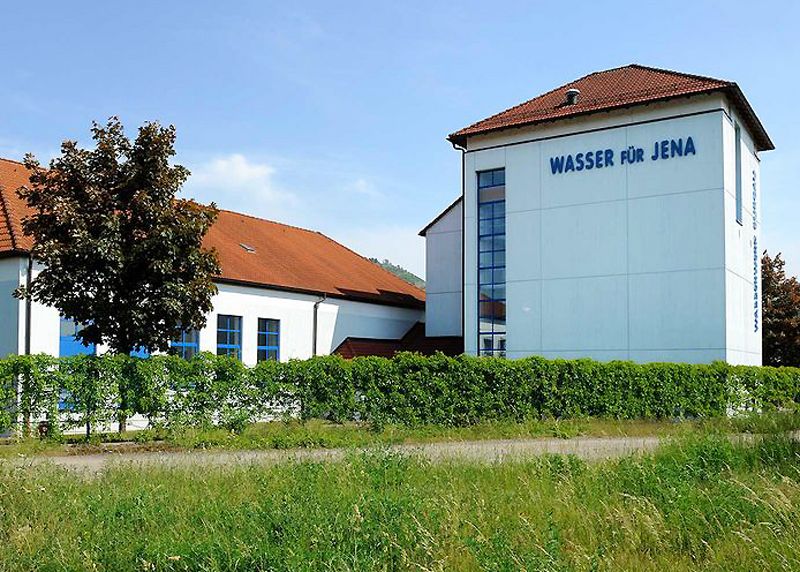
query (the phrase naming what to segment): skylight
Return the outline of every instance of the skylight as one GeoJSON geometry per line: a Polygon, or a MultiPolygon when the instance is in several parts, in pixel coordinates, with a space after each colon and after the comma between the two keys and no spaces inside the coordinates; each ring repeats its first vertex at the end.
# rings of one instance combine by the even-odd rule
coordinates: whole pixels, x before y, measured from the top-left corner
{"type": "Polygon", "coordinates": [[[250,253],[254,253],[256,252],[256,248],[247,244],[243,243],[239,243],[239,244],[246,252],[250,253]]]}

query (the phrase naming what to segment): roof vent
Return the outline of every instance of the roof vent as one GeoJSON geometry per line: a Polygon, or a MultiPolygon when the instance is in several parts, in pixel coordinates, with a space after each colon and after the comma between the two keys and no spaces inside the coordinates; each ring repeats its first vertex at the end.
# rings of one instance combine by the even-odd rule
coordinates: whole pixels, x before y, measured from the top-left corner
{"type": "Polygon", "coordinates": [[[250,253],[254,253],[256,252],[256,248],[244,243],[239,243],[239,244],[246,252],[250,253]]]}
{"type": "Polygon", "coordinates": [[[580,90],[575,88],[567,89],[566,96],[566,102],[565,100],[566,105],[573,105],[577,103],[580,94],[580,90]]]}

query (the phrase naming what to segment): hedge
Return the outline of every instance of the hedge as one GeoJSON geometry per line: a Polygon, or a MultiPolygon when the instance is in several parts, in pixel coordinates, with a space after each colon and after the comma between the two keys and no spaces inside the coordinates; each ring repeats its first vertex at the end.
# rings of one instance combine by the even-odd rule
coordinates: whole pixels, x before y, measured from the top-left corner
{"type": "Polygon", "coordinates": [[[430,357],[407,353],[391,358],[368,357],[345,360],[333,355],[283,363],[268,361],[249,369],[234,359],[203,353],[188,361],[174,356],[156,356],[145,359],[123,356],[77,356],[57,359],[46,355],[12,356],[0,361],[0,433],[17,428],[23,433],[55,433],[70,427],[85,427],[88,436],[99,427],[124,422],[135,414],[146,417],[150,423],[167,426],[220,424],[238,429],[248,422],[283,415],[329,419],[336,422],[361,420],[379,427],[385,424],[462,426],[493,420],[520,420],[545,417],[608,416],[618,418],[667,418],[719,416],[740,409],[765,410],[793,406],[800,401],[800,369],[733,366],[720,362],[709,365],[617,362],[602,363],[590,360],[549,360],[537,357],[514,360],[463,356],[452,358],[440,354],[430,357]]]}

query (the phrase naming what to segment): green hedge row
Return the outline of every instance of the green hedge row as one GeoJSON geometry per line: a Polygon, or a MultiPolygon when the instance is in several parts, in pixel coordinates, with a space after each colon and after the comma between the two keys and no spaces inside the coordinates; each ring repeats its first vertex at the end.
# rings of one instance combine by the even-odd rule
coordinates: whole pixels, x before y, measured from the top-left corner
{"type": "Polygon", "coordinates": [[[390,423],[412,426],[431,424],[455,426],[500,419],[519,420],[544,417],[607,416],[619,418],[646,418],[720,416],[733,409],[768,409],[793,406],[800,401],[800,369],[730,366],[723,363],[704,365],[617,362],[603,363],[590,360],[550,360],[534,357],[516,360],[400,354],[391,359],[369,357],[347,360],[332,356],[285,363],[263,362],[251,369],[230,358],[201,354],[188,361],[170,355],[144,359],[116,356],[54,358],[44,355],[11,357],[0,361],[0,432],[21,425],[22,432],[36,431],[38,419],[60,420],[41,426],[51,433],[72,426],[85,426],[88,434],[100,425],[119,422],[139,414],[160,425],[221,423],[234,428],[254,420],[285,414],[326,418],[334,421],[363,420],[379,426],[390,423]]]}

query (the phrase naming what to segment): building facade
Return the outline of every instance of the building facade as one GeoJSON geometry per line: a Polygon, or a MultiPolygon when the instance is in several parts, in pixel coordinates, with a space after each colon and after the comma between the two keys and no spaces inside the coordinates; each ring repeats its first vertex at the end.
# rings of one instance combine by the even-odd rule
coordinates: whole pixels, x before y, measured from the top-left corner
{"type": "Polygon", "coordinates": [[[452,335],[463,328],[465,353],[514,357],[541,355],[547,357],[703,363],[721,359],[736,364],[761,364],[760,250],[760,177],[758,153],[774,147],[736,83],[634,65],[592,74],[450,135],[449,140],[463,153],[462,196],[420,233],[426,237],[427,281],[437,288],[429,290],[425,321],[429,335],[452,335]]]}
{"type": "MultiPolygon", "coordinates": [[[[184,333],[172,343],[172,351],[187,358],[201,351],[237,357],[249,366],[270,358],[283,361],[333,353],[350,339],[400,340],[424,318],[424,292],[320,233],[223,210],[205,238],[205,246],[217,250],[223,273],[215,279],[218,290],[212,301],[214,307],[203,330],[184,333]]],[[[0,315],[4,321],[0,333],[0,355],[45,353],[56,356],[103,352],[105,347],[84,347],[74,338],[78,325],[61,317],[56,309],[14,298],[12,292],[35,276],[40,268],[30,260],[31,239],[22,233],[21,220],[27,213],[26,207],[16,195],[16,189],[28,183],[26,170],[19,162],[0,159],[0,315]]]]}

